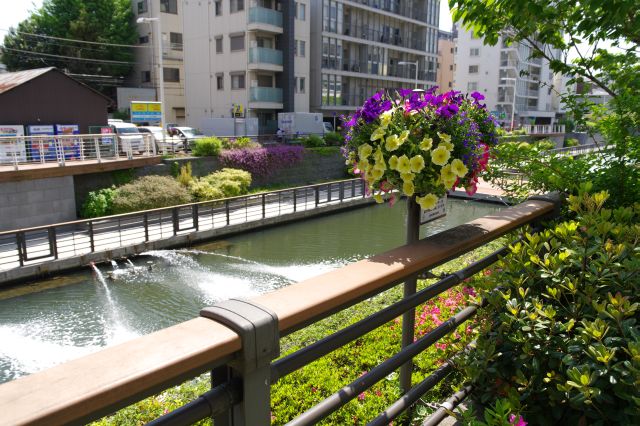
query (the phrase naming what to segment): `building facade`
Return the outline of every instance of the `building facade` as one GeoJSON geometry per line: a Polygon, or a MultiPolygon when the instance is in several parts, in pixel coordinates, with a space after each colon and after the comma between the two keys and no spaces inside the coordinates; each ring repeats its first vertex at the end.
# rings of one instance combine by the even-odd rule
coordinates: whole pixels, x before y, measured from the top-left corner
{"type": "Polygon", "coordinates": [[[318,0],[311,3],[311,92],[310,107],[312,111],[322,112],[325,118],[343,114],[362,105],[367,98],[380,89],[394,90],[400,88],[430,88],[436,84],[437,53],[439,17],[439,0],[410,0],[406,1],[386,0],[318,0]]]}
{"type": "MultiPolygon", "coordinates": [[[[483,39],[474,35],[472,31],[458,30],[456,38],[454,86],[455,90],[466,92],[478,91],[484,95],[487,106],[504,126],[509,127],[513,118],[514,127],[526,124],[554,124],[557,111],[553,104],[553,92],[554,74],[549,67],[549,62],[545,59],[532,57],[532,48],[524,43],[508,45],[501,38],[495,46],[484,45],[483,39]]],[[[553,55],[559,55],[558,51],[547,47],[546,50],[553,55]]]]}
{"type": "Polygon", "coordinates": [[[454,60],[455,52],[454,33],[440,30],[439,32],[438,47],[437,85],[438,87],[438,92],[442,93],[453,90],[454,70],[455,64],[454,60]]]}
{"type": "MultiPolygon", "coordinates": [[[[183,59],[183,2],[179,0],[132,0],[132,8],[136,18],[159,18],[162,43],[162,54],[165,107],[166,124],[173,123],[185,125],[185,104],[184,93],[185,77],[183,59]]],[[[136,56],[134,69],[131,79],[131,84],[136,87],[156,89],[156,100],[160,100],[159,89],[161,79],[158,64],[158,51],[155,36],[158,28],[157,23],[137,23],[139,33],[138,46],[135,50],[136,56]]],[[[120,110],[124,107],[119,105],[120,110]]]]}

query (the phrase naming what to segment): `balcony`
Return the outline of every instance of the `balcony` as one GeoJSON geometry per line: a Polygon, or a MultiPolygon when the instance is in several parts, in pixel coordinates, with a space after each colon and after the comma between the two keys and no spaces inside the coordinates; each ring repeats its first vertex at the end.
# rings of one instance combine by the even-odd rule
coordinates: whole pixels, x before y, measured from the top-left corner
{"type": "Polygon", "coordinates": [[[250,97],[249,99],[250,107],[256,109],[283,109],[283,93],[282,88],[268,87],[250,87],[250,97]]]}
{"type": "Polygon", "coordinates": [[[251,70],[265,70],[277,72],[283,72],[283,55],[282,51],[275,49],[259,47],[254,47],[249,50],[249,62],[248,68],[251,70]]]}
{"type": "Polygon", "coordinates": [[[261,7],[253,7],[249,9],[248,25],[247,28],[250,31],[260,31],[278,34],[283,34],[283,16],[281,12],[272,9],[261,7]]]}

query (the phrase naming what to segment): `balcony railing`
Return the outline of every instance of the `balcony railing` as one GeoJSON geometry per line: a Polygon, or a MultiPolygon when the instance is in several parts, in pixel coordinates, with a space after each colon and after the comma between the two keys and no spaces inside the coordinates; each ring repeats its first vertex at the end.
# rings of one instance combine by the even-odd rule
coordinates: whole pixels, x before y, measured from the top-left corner
{"type": "MultiPolygon", "coordinates": [[[[426,41],[417,35],[414,37],[404,37],[400,34],[396,35],[373,29],[366,26],[345,24],[343,31],[343,35],[357,38],[363,40],[363,42],[370,41],[417,50],[424,51],[426,50],[426,41]]],[[[329,29],[325,28],[325,31],[330,31],[329,29]]]]}
{"type": "MultiPolygon", "coordinates": [[[[516,206],[319,276],[249,300],[232,300],[204,309],[200,317],[31,375],[0,386],[0,424],[72,424],[86,423],[204,372],[211,371],[213,388],[192,402],[154,421],[154,425],[191,424],[211,416],[216,424],[270,425],[270,388],[271,384],[402,315],[413,315],[416,307],[434,298],[486,268],[509,252],[503,248],[461,270],[449,274],[437,282],[390,305],[365,318],[280,359],[280,338],[360,302],[487,243],[524,225],[538,222],[553,215],[559,207],[557,198],[539,197],[516,206]]],[[[413,327],[407,329],[411,341],[397,353],[379,364],[296,418],[290,424],[316,424],[404,365],[410,365],[413,358],[474,316],[480,307],[471,304],[425,335],[412,338],[413,327]]],[[[447,360],[429,376],[409,390],[369,424],[387,425],[453,371],[453,361],[447,360]]],[[[436,416],[445,415],[444,410],[437,410],[436,416]]]]}
{"type": "Polygon", "coordinates": [[[283,16],[281,12],[272,9],[261,7],[253,7],[249,9],[249,23],[259,23],[266,24],[278,27],[283,27],[283,16]]]}
{"type": "Polygon", "coordinates": [[[265,87],[252,87],[250,90],[250,102],[258,102],[279,103],[283,103],[283,92],[281,88],[265,87]]]}
{"type": "Polygon", "coordinates": [[[259,47],[255,47],[249,49],[249,63],[255,64],[264,63],[276,65],[283,65],[283,52],[280,50],[268,48],[259,47]]]}

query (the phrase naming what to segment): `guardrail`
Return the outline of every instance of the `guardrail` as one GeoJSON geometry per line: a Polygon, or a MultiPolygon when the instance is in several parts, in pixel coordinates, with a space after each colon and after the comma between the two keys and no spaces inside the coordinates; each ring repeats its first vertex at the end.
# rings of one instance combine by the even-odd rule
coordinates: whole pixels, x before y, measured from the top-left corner
{"type": "Polygon", "coordinates": [[[0,271],[98,252],[104,252],[118,248],[165,239],[177,236],[249,222],[312,209],[330,203],[340,203],[357,198],[365,197],[364,181],[360,179],[351,179],[217,200],[194,203],[144,211],[15,230],[0,232],[0,271]]]}
{"type": "Polygon", "coordinates": [[[130,159],[136,156],[156,156],[156,147],[152,135],[140,133],[123,136],[111,134],[61,135],[44,135],[0,137],[0,165],[12,165],[15,170],[19,170],[21,166],[37,164],[56,163],[60,166],[65,166],[68,162],[92,160],[99,162],[108,159],[130,159]]]}
{"type": "Polygon", "coordinates": [[[586,154],[598,151],[605,151],[614,147],[611,145],[601,144],[597,144],[593,144],[579,145],[578,146],[558,148],[542,152],[541,155],[546,156],[556,155],[561,156],[573,156],[586,154]]]}
{"type": "MultiPolygon", "coordinates": [[[[211,371],[212,389],[194,401],[154,421],[154,425],[182,425],[213,416],[214,424],[237,425],[266,425],[270,423],[270,384],[424,303],[492,264],[508,251],[504,248],[375,313],[369,317],[279,359],[279,339],[284,336],[401,283],[499,237],[524,225],[537,223],[555,214],[559,206],[558,199],[541,197],[481,218],[430,237],[250,300],[232,300],[202,310],[200,317],[0,386],[0,424],[45,423],[51,425],[91,421],[141,399],[207,371],[211,371]]],[[[404,347],[396,354],[293,420],[290,425],[315,424],[406,363],[475,314],[479,306],[468,306],[433,330],[404,347]]],[[[412,388],[369,424],[385,426],[453,371],[452,361],[446,361],[428,377],[412,388]]],[[[429,424],[436,424],[445,412],[439,409],[429,424]]]]}

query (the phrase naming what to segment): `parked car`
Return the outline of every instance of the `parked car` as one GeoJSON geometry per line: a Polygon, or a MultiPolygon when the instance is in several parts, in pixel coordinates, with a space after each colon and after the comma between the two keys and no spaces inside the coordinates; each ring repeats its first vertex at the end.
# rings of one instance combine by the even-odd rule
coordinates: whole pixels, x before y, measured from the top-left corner
{"type": "Polygon", "coordinates": [[[169,136],[160,126],[139,126],[138,130],[142,133],[151,135],[154,141],[156,149],[156,152],[161,153],[164,151],[173,152],[184,150],[184,144],[183,140],[176,136],[169,136]]]}
{"type": "Polygon", "coordinates": [[[174,132],[174,135],[180,138],[184,142],[186,149],[192,149],[194,142],[198,139],[204,138],[208,137],[199,130],[195,128],[187,127],[172,127],[170,130],[174,132]]]}
{"type": "Polygon", "coordinates": [[[111,126],[118,137],[120,151],[127,152],[129,148],[133,151],[143,151],[145,147],[144,140],[138,129],[134,124],[121,121],[122,120],[109,120],[108,123],[111,126]]]}

